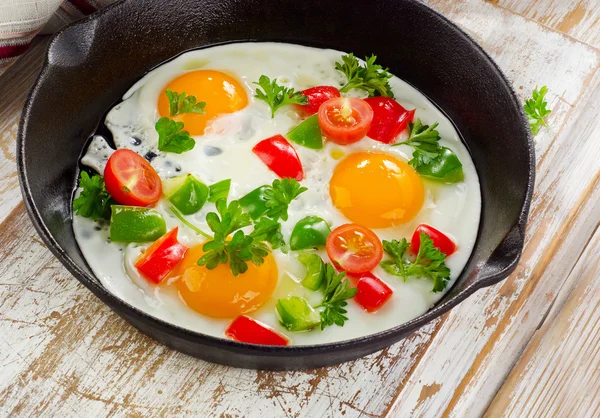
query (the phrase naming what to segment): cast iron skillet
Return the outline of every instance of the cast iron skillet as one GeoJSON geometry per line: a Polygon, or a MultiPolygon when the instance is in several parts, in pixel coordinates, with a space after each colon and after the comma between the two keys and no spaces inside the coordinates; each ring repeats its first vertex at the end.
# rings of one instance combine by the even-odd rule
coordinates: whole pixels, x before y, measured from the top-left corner
{"type": "Polygon", "coordinates": [[[24,108],[17,143],[19,177],[27,210],[37,230],[50,249],[76,278],[112,309],[144,333],[177,350],[210,361],[239,367],[273,369],[300,369],[329,365],[354,359],[381,349],[400,340],[459,303],[478,289],[499,282],[515,269],[523,247],[525,226],[534,184],[534,150],[527,123],[518,100],[507,80],[489,56],[468,36],[445,18],[416,0],[369,0],[349,2],[345,0],[179,0],[175,1],[148,0],[121,2],[64,29],[53,37],[41,72],[24,108]],[[160,63],[183,51],[215,44],[242,40],[279,41],[351,51],[360,56],[373,53],[396,75],[414,85],[435,102],[453,120],[470,150],[479,174],[483,199],[482,217],[478,242],[469,263],[452,289],[432,310],[412,321],[380,333],[352,340],[324,345],[281,348],[243,344],[192,332],[151,317],[108,293],[88,267],[75,242],[71,225],[71,198],[78,170],[78,159],[87,140],[97,127],[103,114],[143,74],[160,63]]]}

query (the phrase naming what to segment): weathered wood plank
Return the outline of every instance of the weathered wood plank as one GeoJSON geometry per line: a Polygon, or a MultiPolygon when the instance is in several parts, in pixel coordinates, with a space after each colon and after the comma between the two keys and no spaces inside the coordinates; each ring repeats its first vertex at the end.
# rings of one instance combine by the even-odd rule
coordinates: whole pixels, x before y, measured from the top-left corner
{"type": "Polygon", "coordinates": [[[19,120],[22,108],[29,90],[38,74],[43,58],[43,54],[49,37],[42,37],[36,39],[30,49],[29,53],[21,58],[3,74],[0,80],[0,223],[20,203],[21,199],[16,170],[16,151],[15,144],[19,120]]]}
{"type": "Polygon", "coordinates": [[[600,352],[598,348],[600,344],[600,227],[596,232],[567,280],[574,285],[563,288],[560,293],[565,297],[565,304],[556,303],[548,319],[536,334],[488,410],[486,415],[490,417],[505,416],[520,417],[527,416],[550,416],[595,417],[600,413],[600,352]]]}
{"type": "Polygon", "coordinates": [[[597,29],[600,25],[600,11],[599,4],[595,1],[571,0],[538,0],[534,1],[512,0],[488,0],[493,4],[512,11],[530,19],[534,20],[556,30],[569,35],[596,48],[600,48],[600,31],[597,29]]]}

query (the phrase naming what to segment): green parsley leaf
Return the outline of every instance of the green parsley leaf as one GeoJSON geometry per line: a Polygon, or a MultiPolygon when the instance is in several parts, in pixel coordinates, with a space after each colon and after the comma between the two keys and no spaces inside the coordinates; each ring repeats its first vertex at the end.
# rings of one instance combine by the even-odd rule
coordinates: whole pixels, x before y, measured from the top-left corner
{"type": "Polygon", "coordinates": [[[335,68],[346,76],[347,82],[340,90],[340,92],[347,92],[352,89],[362,89],[369,93],[369,97],[380,96],[394,97],[389,81],[392,76],[387,69],[379,65],[375,64],[376,56],[365,57],[365,65],[361,64],[351,52],[350,54],[342,56],[342,63],[338,62],[335,63],[335,68]]]}
{"type": "Polygon", "coordinates": [[[524,106],[524,110],[529,121],[530,127],[533,134],[537,135],[542,126],[547,126],[546,119],[550,114],[551,110],[546,108],[548,104],[544,97],[547,94],[548,90],[545,85],[538,90],[538,88],[534,89],[531,98],[526,100],[524,106]]]}
{"type": "Polygon", "coordinates": [[[105,187],[104,178],[100,175],[93,175],[91,178],[86,171],[81,171],[79,179],[79,186],[82,190],[78,197],[73,200],[73,209],[77,215],[87,218],[91,218],[97,222],[99,219],[110,220],[111,212],[111,205],[116,203],[110,196],[105,187]]]}
{"type": "Polygon", "coordinates": [[[406,254],[409,245],[406,239],[389,241],[383,240],[384,251],[390,256],[390,259],[382,261],[380,264],[388,273],[402,277],[405,282],[409,277],[425,277],[433,280],[433,284],[432,293],[441,292],[446,288],[450,278],[450,270],[445,264],[446,255],[436,248],[428,234],[420,232],[420,245],[418,253],[414,261],[407,259],[406,254]]]}
{"type": "Polygon", "coordinates": [[[283,219],[285,222],[288,218],[288,206],[294,199],[307,190],[307,188],[300,186],[296,179],[291,178],[275,179],[270,187],[264,191],[265,203],[267,210],[264,214],[274,220],[283,219]]]}
{"type": "Polygon", "coordinates": [[[318,306],[325,308],[320,312],[321,318],[321,330],[334,324],[339,326],[343,326],[348,317],[346,316],[347,312],[345,308],[347,304],[346,300],[355,296],[358,290],[350,286],[349,280],[344,278],[345,272],[338,273],[332,265],[328,263],[325,267],[325,272],[324,281],[322,287],[324,295],[323,302],[318,306]]]}
{"type": "Polygon", "coordinates": [[[295,104],[304,105],[308,104],[308,99],[300,92],[295,92],[293,88],[289,88],[279,85],[276,79],[270,80],[266,75],[261,75],[258,82],[252,83],[261,86],[255,90],[255,97],[266,102],[271,107],[271,117],[273,118],[276,111],[282,106],[290,104],[295,104]]]}
{"type": "Polygon", "coordinates": [[[184,124],[181,122],[176,122],[166,117],[162,117],[155,123],[155,129],[159,135],[158,148],[160,151],[171,152],[179,154],[193,149],[195,145],[195,140],[191,138],[188,132],[183,130],[184,124]]]}
{"type": "Polygon", "coordinates": [[[287,245],[281,231],[282,226],[278,221],[265,217],[261,217],[254,225],[254,230],[250,235],[257,241],[265,241],[269,243],[272,249],[280,249],[283,253],[287,253],[288,251],[287,245]]]}
{"type": "Polygon", "coordinates": [[[169,106],[170,116],[175,116],[187,113],[194,113],[203,114],[205,113],[204,108],[207,104],[204,102],[200,102],[196,103],[197,100],[195,96],[187,96],[185,92],[180,93],[174,92],[168,88],[165,93],[169,101],[169,106]]]}
{"type": "Polygon", "coordinates": [[[422,165],[429,164],[441,155],[442,148],[439,143],[440,137],[439,132],[435,129],[438,125],[437,122],[430,126],[426,125],[423,125],[420,119],[417,119],[409,124],[409,138],[404,142],[393,144],[394,146],[403,145],[410,145],[413,149],[413,159],[409,160],[409,164],[416,168],[422,165]]]}

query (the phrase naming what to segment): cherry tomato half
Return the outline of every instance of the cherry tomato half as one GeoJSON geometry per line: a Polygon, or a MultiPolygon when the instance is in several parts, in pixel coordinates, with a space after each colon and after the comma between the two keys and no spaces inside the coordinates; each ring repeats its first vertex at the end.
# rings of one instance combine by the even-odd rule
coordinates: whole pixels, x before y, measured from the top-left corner
{"type": "Polygon", "coordinates": [[[363,273],[367,272],[376,267],[381,260],[383,255],[383,248],[379,237],[371,230],[361,225],[355,224],[345,224],[334,229],[328,237],[326,243],[326,249],[329,257],[334,264],[350,274],[363,273]]]}
{"type": "Polygon", "coordinates": [[[263,140],[254,146],[252,150],[275,174],[282,178],[294,178],[298,181],[302,180],[304,176],[302,165],[300,160],[294,148],[283,136],[279,134],[263,140]]]}
{"type": "Polygon", "coordinates": [[[289,339],[273,330],[269,327],[247,316],[241,315],[236,318],[228,327],[225,332],[226,335],[236,341],[254,344],[271,345],[275,345],[284,346],[289,344],[289,339]]]}
{"type": "Polygon", "coordinates": [[[150,206],[158,201],[162,192],[162,184],[160,178],[152,166],[142,157],[134,151],[127,149],[118,149],[109,158],[104,171],[104,177],[106,188],[110,195],[121,205],[140,206],[150,206]]]}
{"type": "Polygon", "coordinates": [[[364,100],[355,98],[340,98],[330,99],[321,104],[318,113],[319,124],[324,134],[334,142],[341,145],[345,145],[356,142],[364,137],[370,129],[374,114],[373,110],[369,104],[364,100]]]}
{"type": "Polygon", "coordinates": [[[388,144],[392,142],[408,125],[413,119],[416,110],[406,111],[398,102],[388,97],[380,96],[364,99],[370,105],[374,112],[374,117],[370,129],[366,135],[373,139],[388,144]]]}
{"type": "Polygon", "coordinates": [[[433,240],[433,245],[440,251],[444,253],[448,256],[452,255],[457,250],[456,244],[448,237],[438,230],[426,224],[420,224],[416,229],[411,239],[410,249],[414,254],[418,253],[420,245],[420,233],[423,232],[427,234],[433,240]]]}
{"type": "Polygon", "coordinates": [[[318,112],[319,108],[323,102],[336,97],[340,97],[340,92],[336,87],[330,86],[316,86],[302,91],[302,94],[306,96],[308,100],[308,105],[297,105],[299,109],[308,115],[312,115],[318,112]]]}
{"type": "Polygon", "coordinates": [[[361,275],[356,286],[357,288],[357,292],[354,298],[356,302],[364,308],[367,312],[371,313],[376,311],[384,305],[389,300],[393,293],[392,289],[384,282],[375,276],[371,272],[367,272],[361,275]]]}

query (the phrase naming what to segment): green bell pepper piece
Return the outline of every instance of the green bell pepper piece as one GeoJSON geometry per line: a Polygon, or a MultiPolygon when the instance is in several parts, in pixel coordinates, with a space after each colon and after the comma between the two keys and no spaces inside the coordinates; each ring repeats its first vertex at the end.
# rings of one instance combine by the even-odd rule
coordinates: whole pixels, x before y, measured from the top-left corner
{"type": "Polygon", "coordinates": [[[250,215],[252,219],[257,219],[265,213],[267,209],[266,202],[265,191],[269,189],[269,186],[262,186],[253,190],[241,198],[239,199],[239,203],[243,210],[250,215]]]}
{"type": "Polygon", "coordinates": [[[290,296],[290,297],[279,299],[276,306],[277,311],[279,315],[280,322],[288,331],[304,331],[313,329],[320,324],[321,320],[320,314],[311,307],[306,299],[296,296],[290,296]]]}
{"type": "Polygon", "coordinates": [[[166,225],[163,216],[156,210],[142,207],[113,205],[111,208],[110,233],[110,239],[114,242],[148,242],[155,241],[166,233],[166,225]]]}
{"type": "Polygon", "coordinates": [[[167,194],[170,184],[167,182],[180,183],[179,187],[167,195],[168,200],[184,215],[190,215],[199,211],[207,201],[209,193],[209,187],[197,179],[192,175],[190,174],[183,176],[183,182],[178,178],[165,181],[167,184],[167,194]]]}
{"type": "Polygon", "coordinates": [[[318,290],[322,285],[325,273],[325,264],[319,255],[312,253],[303,253],[298,256],[298,260],[306,267],[306,273],[305,277],[302,281],[302,285],[307,288],[314,291],[318,290]]]}
{"type": "Polygon", "coordinates": [[[416,170],[420,175],[430,180],[449,184],[452,183],[457,183],[464,180],[464,174],[462,164],[455,153],[450,149],[446,147],[442,147],[442,150],[439,156],[427,164],[423,164],[417,167],[416,170]]]}
{"type": "Polygon", "coordinates": [[[313,248],[316,248],[324,246],[327,238],[331,231],[329,225],[322,218],[315,216],[307,216],[299,221],[294,227],[290,239],[290,248],[294,251],[313,248]]]}
{"type": "Polygon", "coordinates": [[[318,120],[318,114],[315,114],[305,120],[288,132],[287,137],[289,140],[305,147],[312,149],[323,149],[323,136],[318,120]]]}
{"type": "Polygon", "coordinates": [[[213,184],[209,188],[209,194],[208,201],[214,203],[220,199],[227,199],[230,189],[231,179],[226,179],[213,184]]]}

